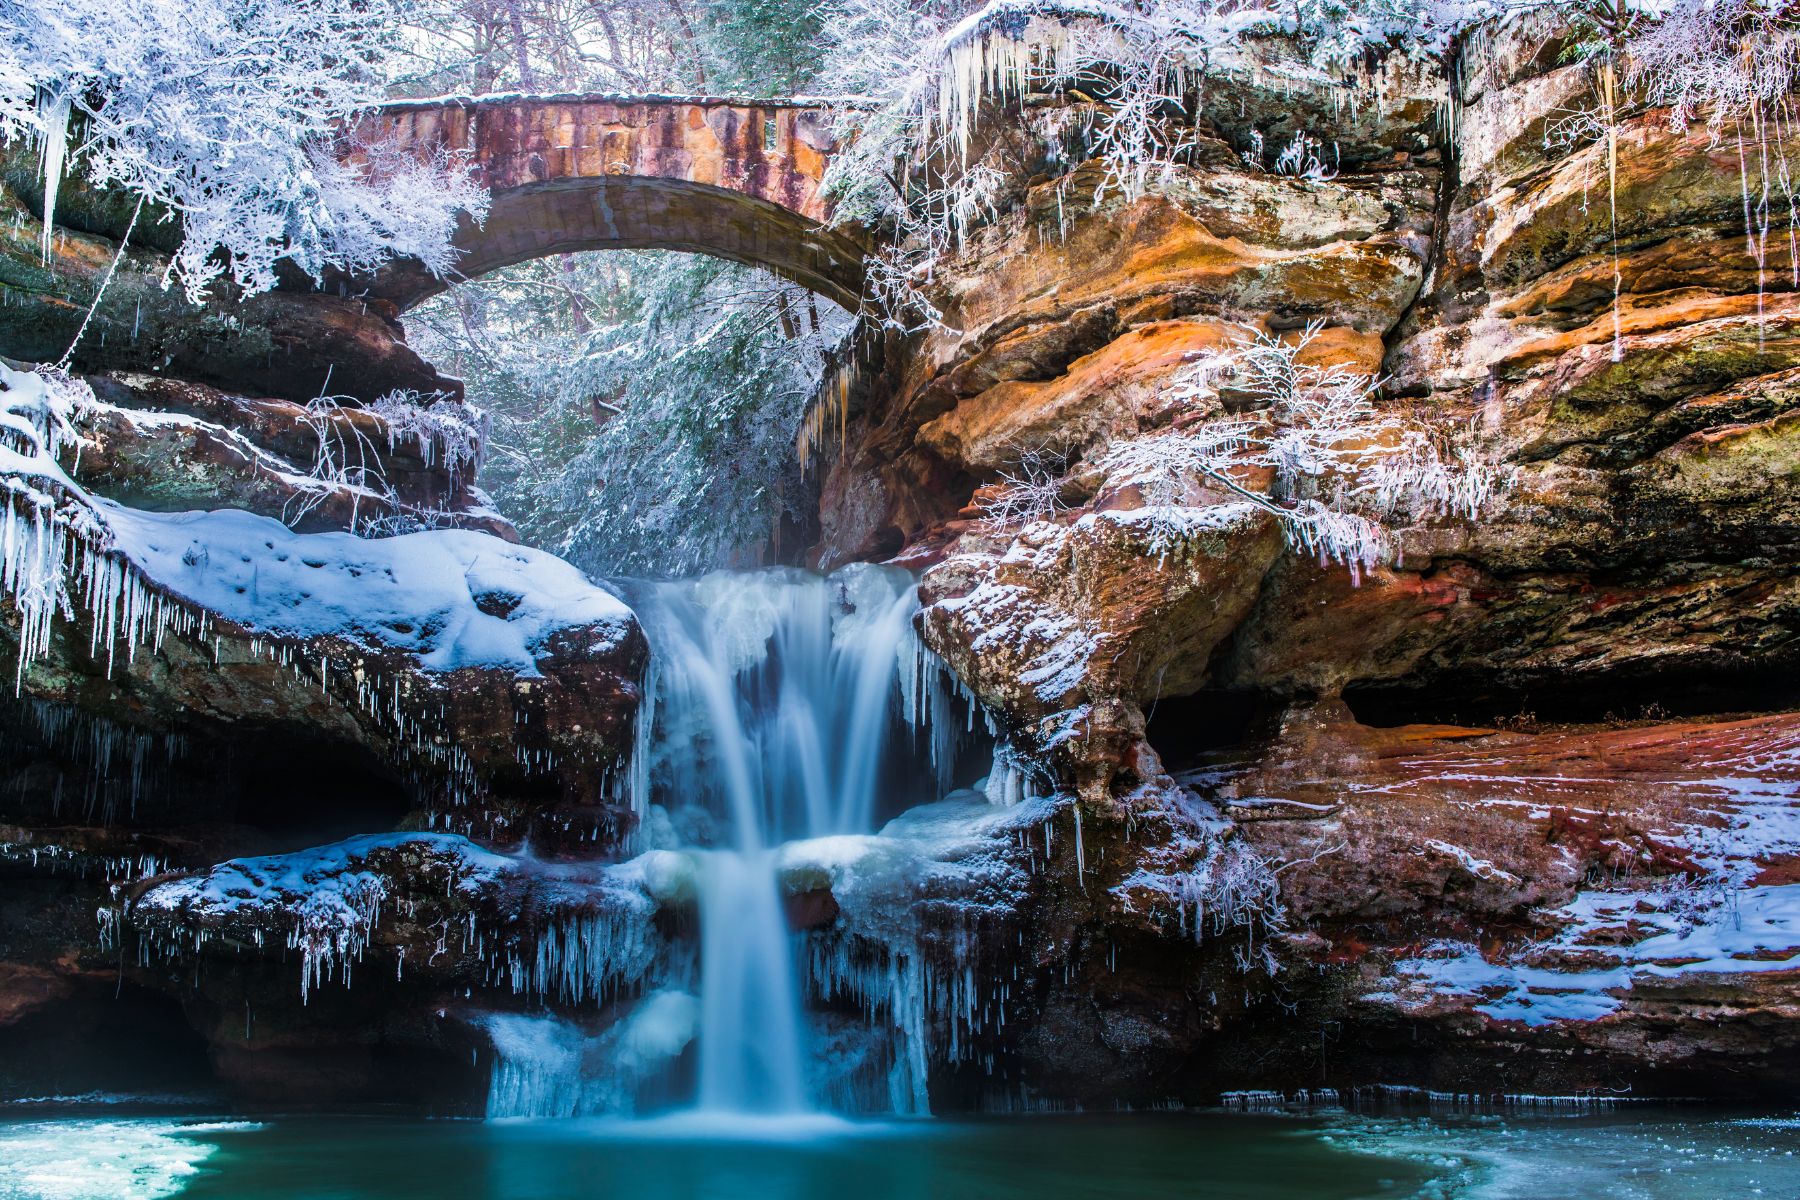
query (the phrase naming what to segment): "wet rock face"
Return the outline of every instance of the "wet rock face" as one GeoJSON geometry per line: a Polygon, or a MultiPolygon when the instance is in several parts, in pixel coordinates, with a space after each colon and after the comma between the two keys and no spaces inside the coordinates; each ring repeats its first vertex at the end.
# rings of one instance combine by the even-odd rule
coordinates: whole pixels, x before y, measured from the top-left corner
{"type": "MultiPolygon", "coordinates": [[[[275,518],[301,533],[423,527],[478,529],[516,544],[518,532],[492,508],[472,481],[477,466],[431,432],[402,431],[377,412],[351,407],[313,408],[279,399],[253,399],[161,376],[108,374],[87,380],[101,403],[78,414],[79,453],[70,462],[76,481],[96,494],[142,510],[173,511],[231,507],[275,518]]],[[[439,412],[466,411],[447,403],[439,412]]]]}
{"type": "Polygon", "coordinates": [[[596,863],[558,867],[493,853],[456,834],[397,833],[359,836],[275,855],[237,858],[202,869],[164,872],[114,889],[108,912],[118,936],[136,947],[135,981],[182,997],[191,1023],[205,1040],[219,1080],[253,1102],[280,1104],[388,1101],[465,1116],[483,1113],[490,1047],[474,1022],[481,1012],[547,1005],[602,1012],[647,969],[660,937],[654,921],[656,900],[640,879],[596,863]]]}
{"type": "MultiPolygon", "coordinates": [[[[89,999],[97,973],[117,985],[116,938],[165,946],[128,969],[133,995],[178,997],[213,1048],[214,1077],[245,1095],[277,1103],[379,1100],[480,1112],[480,1087],[467,1063],[472,1040],[429,1014],[454,1002],[457,982],[498,972],[472,945],[510,929],[528,948],[556,914],[498,886],[460,900],[429,859],[390,855],[375,902],[401,923],[381,930],[382,961],[352,994],[341,986],[350,966],[340,941],[328,986],[304,1004],[293,941],[319,897],[301,885],[269,907],[262,925],[151,924],[122,927],[121,895],[139,878],[197,873],[234,856],[291,852],[374,830],[449,827],[505,848],[529,843],[541,861],[609,853],[635,824],[618,788],[647,653],[641,634],[571,628],[554,642],[529,679],[495,667],[423,672],[411,658],[332,638],[272,641],[216,621],[203,638],[174,632],[111,670],[87,653],[86,631],[72,628],[24,676],[25,699],[7,707],[6,790],[0,797],[0,961],[17,970],[0,981],[0,1011],[16,1015],[20,1030],[63,1031],[50,1013],[62,988],[89,999]],[[218,936],[198,970],[188,957],[202,932],[218,936]],[[267,948],[257,963],[243,957],[250,944],[267,948]],[[391,974],[395,954],[410,968],[402,979],[391,974]],[[246,1010],[254,1014],[256,1037],[245,1036],[246,1010]]],[[[317,933],[328,947],[353,932],[347,924],[317,933]]],[[[108,1029],[126,1019],[117,1008],[91,1017],[108,1029]]]]}
{"type": "MultiPolygon", "coordinates": [[[[1153,198],[1082,206],[1095,170],[1017,190],[1014,210],[984,230],[934,293],[946,323],[890,357],[848,450],[826,478],[821,562],[888,553],[926,570],[927,635],[982,695],[1025,728],[1094,703],[1137,707],[1205,686],[1284,695],[1332,695],[1347,687],[1500,689],[1552,684],[1619,689],[1677,670],[1685,681],[1789,662],[1795,652],[1794,371],[1785,227],[1745,231],[1738,151],[1652,111],[1624,122],[1616,177],[1608,177],[1604,143],[1559,144],[1545,129],[1588,93],[1585,68],[1556,65],[1554,32],[1537,19],[1498,34],[1460,85],[1454,174],[1446,179],[1433,152],[1362,157],[1328,180],[1250,170],[1225,143],[1202,146],[1195,166],[1153,198]],[[1249,325],[1278,332],[1321,321],[1309,356],[1389,378],[1387,411],[1410,414],[1493,465],[1504,483],[1475,522],[1440,520],[1395,530],[1395,556],[1360,579],[1272,546],[1258,523],[1207,538],[1188,562],[1097,536],[1098,522],[1124,530],[1150,502],[1096,466],[1103,448],[1189,421],[1169,396],[1182,371],[1249,325]],[[1062,474],[1053,528],[997,527],[981,513],[1029,451],[1062,474]]],[[[1066,727],[1066,720],[1038,730],[1041,746],[1066,727]]]]}
{"type": "Polygon", "coordinates": [[[1707,723],[1671,723],[1530,733],[1412,726],[1375,730],[1318,711],[1293,723],[1263,759],[1221,789],[1248,842],[1291,868],[1282,885],[1301,961],[1315,964],[1314,1019],[1333,1009],[1370,1040],[1343,1039],[1341,1070],[1374,1072],[1401,1040],[1411,1039],[1434,1088],[1494,1091],[1485,1071],[1513,1090],[1569,1093],[1630,1087],[1654,1094],[1716,1094],[1718,1070],[1730,1070],[1738,1094],[1778,1092],[1794,1049],[1795,943],[1785,927],[1787,865],[1797,851],[1788,831],[1800,789],[1794,773],[1795,717],[1786,715],[1707,723]]]}
{"type": "MultiPolygon", "coordinates": [[[[1213,677],[1216,662],[1253,621],[1290,559],[1278,523],[1219,486],[1181,499],[1202,514],[1174,549],[1160,538],[1154,502],[1136,482],[1109,474],[1102,459],[1111,445],[1191,427],[1192,417],[1170,393],[1181,372],[1240,343],[1251,331],[1317,326],[1300,359],[1311,366],[1378,373],[1388,332],[1399,325],[1429,269],[1439,174],[1434,157],[1395,156],[1331,178],[1303,179],[1252,170],[1221,142],[1162,194],[1130,203],[1080,204],[1099,182],[1093,169],[1025,192],[1019,212],[987,232],[942,290],[946,324],[913,349],[885,407],[870,410],[865,435],[827,479],[824,560],[867,553],[892,529],[904,530],[912,542],[899,560],[923,567],[926,637],[981,697],[1050,751],[1093,803],[1132,785],[1141,708],[1157,696],[1190,693],[1213,677]],[[981,505],[1014,478],[1028,453],[1064,475],[1056,521],[1024,528],[984,518],[981,505]]],[[[1300,569],[1311,587],[1334,587],[1330,573],[1300,569]]]]}
{"type": "MultiPolygon", "coordinates": [[[[72,441],[63,454],[70,479],[98,503],[113,528],[105,546],[146,580],[143,593],[83,610],[91,585],[70,584],[74,604],[53,632],[53,650],[20,670],[21,719],[54,744],[76,724],[100,722],[95,737],[134,745],[191,737],[202,744],[270,737],[291,749],[314,741],[327,760],[364,755],[413,784],[414,806],[434,820],[510,842],[534,836],[550,851],[566,838],[610,839],[624,832],[602,786],[629,745],[647,647],[626,607],[547,554],[515,548],[517,535],[471,483],[481,452],[475,414],[456,406],[370,409],[247,398],[160,376],[96,376],[68,415],[72,441]],[[142,513],[169,513],[165,520],[131,525],[142,513]]],[[[111,753],[68,765],[84,787],[113,788],[111,753]]],[[[186,786],[202,794],[227,784],[188,777],[186,786]]]]}
{"type": "MultiPolygon", "coordinates": [[[[331,913],[298,882],[256,920],[128,923],[134,885],[147,878],[207,878],[221,860],[296,852],[372,831],[435,829],[533,851],[544,862],[613,852],[635,824],[623,787],[649,648],[629,609],[559,560],[525,548],[472,484],[481,432],[466,409],[312,404],[236,395],[162,376],[120,374],[65,381],[66,444],[59,460],[43,451],[39,478],[90,524],[69,552],[47,646],[22,646],[16,600],[6,600],[1,638],[18,690],[0,708],[0,1041],[113,1044],[93,1031],[147,1029],[182,1052],[168,1069],[262,1097],[453,1103],[468,1090],[468,1039],[428,1015],[449,1003],[456,972],[496,966],[443,940],[480,903],[513,916],[483,926],[496,935],[535,909],[519,896],[420,894],[446,879],[429,855],[386,850],[354,900],[331,913]],[[422,980],[309,1007],[290,969],[292,953],[347,970],[363,909],[391,898],[407,924],[383,931],[397,956],[412,955],[422,980]],[[119,989],[119,938],[147,947],[268,949],[267,960],[216,971],[201,988],[165,953],[133,961],[118,1005],[101,1003],[119,989]]],[[[2,393],[16,406],[40,377],[8,368],[2,393]]],[[[0,1089],[46,1090],[29,1071],[0,1078],[0,1089]]],[[[90,1062],[99,1087],[122,1086],[90,1062]]]]}
{"type": "MultiPolygon", "coordinates": [[[[376,770],[403,781],[413,800],[399,811],[510,845],[529,837],[551,854],[563,843],[611,843],[630,829],[605,787],[629,746],[647,647],[638,629],[570,627],[551,637],[529,676],[505,667],[471,665],[447,670],[423,669],[412,654],[367,644],[349,635],[274,636],[214,618],[203,633],[176,627],[131,655],[92,650],[85,622],[57,632],[51,652],[25,669],[24,695],[55,710],[43,718],[55,741],[69,723],[97,722],[97,738],[143,739],[148,747],[172,737],[190,740],[181,753],[201,755],[218,745],[272,737],[319,786],[330,786],[329,776],[304,765],[309,753],[356,773],[376,770]]],[[[227,775],[215,786],[254,793],[255,779],[227,775]]],[[[211,806],[198,796],[186,819],[203,819],[211,806]]],[[[109,758],[90,764],[98,777],[122,766],[109,758]]],[[[71,786],[87,786],[78,763],[69,771],[71,786]]],[[[233,801],[226,810],[255,812],[255,804],[233,801]]],[[[283,823],[282,813],[262,813],[251,818],[283,823]]],[[[266,766],[282,770],[280,752],[266,766]]]]}
{"type": "Polygon", "coordinates": [[[1254,603],[1256,580],[1282,548],[1273,518],[1259,511],[1221,508],[1218,522],[1175,558],[1158,562],[1157,550],[1127,512],[1108,511],[1058,531],[1042,525],[1020,536],[1003,555],[956,554],[928,573],[922,592],[924,634],[983,701],[1025,727],[1034,740],[1052,749],[1072,746],[1061,755],[1088,799],[1105,803],[1113,781],[1103,762],[1130,772],[1139,723],[1133,706],[1119,698],[1154,694],[1158,688],[1181,688],[1186,664],[1204,657],[1254,603]]]}
{"type": "Polygon", "coordinates": [[[1096,813],[1085,824],[1087,870],[1077,873],[1058,824],[1059,851],[1031,902],[1070,921],[1055,944],[1034,927],[1030,946],[1061,956],[1061,968],[1016,991],[1004,1069],[1031,1094],[1078,1096],[1087,1104],[1214,1103],[1223,1091],[1342,1089],[1384,1082],[1462,1094],[1780,1097],[1790,1082],[1800,939],[1791,931],[1792,821],[1800,806],[1793,714],[1732,720],[1522,728],[1362,725],[1340,704],[1291,712],[1264,736],[1206,753],[1179,774],[1217,807],[1216,837],[1274,873],[1280,905],[1267,924],[1244,928],[1218,916],[1225,896],[1201,862],[1171,863],[1172,837],[1148,816],[1125,828],[1096,813]],[[1144,905],[1143,873],[1180,865],[1193,886],[1144,905]]]}

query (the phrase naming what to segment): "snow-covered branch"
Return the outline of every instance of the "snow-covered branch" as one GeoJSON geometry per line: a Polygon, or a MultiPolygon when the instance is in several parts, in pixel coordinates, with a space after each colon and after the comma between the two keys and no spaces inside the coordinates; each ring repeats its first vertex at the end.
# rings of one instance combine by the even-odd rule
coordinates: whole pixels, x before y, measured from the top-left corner
{"type": "MultiPolygon", "coordinates": [[[[1357,576],[1392,557],[1390,526],[1443,515],[1473,520],[1509,478],[1502,470],[1376,404],[1380,381],[1342,365],[1321,365],[1308,355],[1321,330],[1315,325],[1290,340],[1250,330],[1238,345],[1190,364],[1169,383],[1164,398],[1175,403],[1176,418],[1164,429],[1110,444],[1089,457],[1104,475],[1106,491],[1136,491],[1148,516],[1150,551],[1160,557],[1178,556],[1190,537],[1213,526],[1201,517],[1208,504],[1252,505],[1278,518],[1289,544],[1323,562],[1343,565],[1357,576]]],[[[1054,518],[1065,482],[1040,456],[1005,478],[989,509],[990,524],[1013,525],[1054,518]]]]}
{"type": "Polygon", "coordinates": [[[1670,109],[1671,122],[1677,129],[1704,118],[1716,132],[1735,119],[1761,123],[1762,114],[1794,89],[1800,67],[1800,4],[1790,0],[1675,0],[1656,21],[1646,22],[1627,45],[1630,83],[1643,89],[1650,104],[1670,109]]]}
{"type": "Polygon", "coordinates": [[[447,160],[402,159],[377,147],[348,147],[354,167],[339,159],[337,142],[354,113],[384,98],[379,66],[401,28],[387,0],[16,0],[0,5],[0,140],[26,139],[39,147],[44,175],[44,223],[48,237],[65,175],[141,198],[165,221],[179,221],[184,237],[169,270],[196,302],[224,276],[247,293],[274,287],[278,264],[288,262],[317,279],[326,268],[365,269],[394,256],[413,256],[440,275],[453,266],[449,240],[460,214],[482,217],[488,200],[460,165],[447,160]]]}
{"type": "Polygon", "coordinates": [[[1066,466],[1066,456],[1059,456],[1038,448],[1021,451],[1016,468],[1003,473],[1000,484],[990,489],[981,504],[984,520],[994,530],[1003,530],[1051,519],[1066,507],[1061,495],[1062,483],[1061,476],[1066,466]]]}

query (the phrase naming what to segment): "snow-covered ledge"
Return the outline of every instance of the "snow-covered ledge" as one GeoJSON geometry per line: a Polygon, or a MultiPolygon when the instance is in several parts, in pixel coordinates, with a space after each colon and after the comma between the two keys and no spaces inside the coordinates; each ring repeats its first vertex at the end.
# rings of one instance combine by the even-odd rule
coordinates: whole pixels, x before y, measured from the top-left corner
{"type": "Polygon", "coordinates": [[[555,632],[579,628],[594,638],[593,652],[602,653],[632,634],[636,621],[626,604],[553,555],[466,530],[427,530],[379,540],[343,533],[298,534],[271,518],[235,510],[157,514],[127,507],[87,493],[59,464],[59,451],[79,446],[71,420],[77,406],[94,401],[88,386],[66,376],[0,368],[0,486],[6,500],[0,519],[0,589],[20,609],[24,634],[20,673],[47,648],[51,618],[84,610],[94,621],[93,645],[110,653],[121,640],[127,656],[174,624],[200,630],[222,620],[250,634],[279,639],[331,637],[375,651],[401,651],[427,672],[489,666],[531,677],[555,632]]]}

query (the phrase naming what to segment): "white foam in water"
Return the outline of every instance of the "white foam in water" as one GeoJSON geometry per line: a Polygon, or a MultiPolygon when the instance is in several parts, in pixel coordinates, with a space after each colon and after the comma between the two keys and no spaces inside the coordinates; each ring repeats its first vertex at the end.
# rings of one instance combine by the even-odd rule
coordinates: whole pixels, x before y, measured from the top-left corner
{"type": "Polygon", "coordinates": [[[0,1125],[0,1196],[10,1200],[150,1200],[175,1195],[219,1147],[203,1136],[210,1133],[257,1129],[254,1123],[188,1123],[172,1120],[137,1119],[133,1120],[64,1120],[0,1125]]]}
{"type": "Polygon", "coordinates": [[[1416,1195],[1421,1200],[1559,1200],[1564,1197],[1598,1200],[1745,1200],[1800,1196],[1800,1166],[1792,1141],[1759,1120],[1722,1119],[1693,1111],[1646,1115],[1628,1120],[1599,1117],[1516,1117],[1447,1121],[1423,1118],[1372,1118],[1347,1116],[1319,1135],[1321,1141],[1344,1150],[1414,1161],[1432,1170],[1437,1177],[1416,1195]]]}

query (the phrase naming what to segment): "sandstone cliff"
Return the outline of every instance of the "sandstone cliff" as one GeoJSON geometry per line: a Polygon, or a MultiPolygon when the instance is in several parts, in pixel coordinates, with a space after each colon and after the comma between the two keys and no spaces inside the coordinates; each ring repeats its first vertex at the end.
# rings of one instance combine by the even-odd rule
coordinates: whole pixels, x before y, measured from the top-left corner
{"type": "MultiPolygon", "coordinates": [[[[1018,1037],[1023,1079],[1137,1103],[1170,1091],[1407,1082],[1447,1090],[1712,1092],[1723,1068],[1742,1091],[1780,1086],[1794,975],[1775,882],[1793,850],[1781,828],[1794,797],[1787,720],[1614,727],[1617,720],[1785,708],[1796,645],[1791,233],[1785,210],[1746,221],[1762,148],[1642,110],[1621,120],[1615,173],[1603,139],[1558,136],[1594,99],[1590,68],[1562,64],[1565,34],[1546,16],[1514,23],[1469,51],[1439,112],[1406,103],[1412,76],[1380,75],[1389,126],[1374,144],[1345,132],[1336,172],[1303,179],[1248,167],[1226,123],[1203,131],[1195,168],[1155,196],[1087,204],[1094,187],[1045,178],[1028,152],[990,148],[1016,190],[932,292],[945,326],[890,350],[824,483],[822,562],[879,554],[923,568],[924,636],[1084,808],[1087,862],[1070,952],[1087,970],[1079,987],[1041,989],[1038,1022],[1018,1037]],[[1316,323],[1301,359],[1385,377],[1384,407],[1497,468],[1479,518],[1400,524],[1386,562],[1364,573],[1295,552],[1270,516],[1218,485],[1178,498],[1191,524],[1176,550],[1157,535],[1160,501],[1108,466],[1111,447],[1192,427],[1181,373],[1249,330],[1293,342],[1316,323]],[[1773,924],[1726,948],[1681,941],[1717,905],[1751,904],[1773,924]],[[1023,522],[993,516],[1033,469],[1056,494],[1023,522]]],[[[1253,84],[1213,84],[1265,114],[1253,84]]]]}

